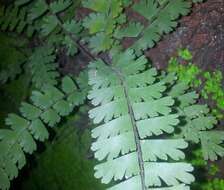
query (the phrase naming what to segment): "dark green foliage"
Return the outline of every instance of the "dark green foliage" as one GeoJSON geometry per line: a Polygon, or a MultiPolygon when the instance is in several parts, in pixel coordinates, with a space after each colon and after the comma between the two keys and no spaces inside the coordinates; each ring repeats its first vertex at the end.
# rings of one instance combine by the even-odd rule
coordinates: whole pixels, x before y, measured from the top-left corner
{"type": "Polygon", "coordinates": [[[61,91],[55,87],[48,84],[43,87],[41,91],[33,91],[31,98],[31,103],[22,103],[20,110],[21,115],[11,114],[7,117],[6,121],[6,125],[10,125],[10,129],[4,129],[0,130],[0,145],[1,149],[0,156],[1,163],[0,168],[1,173],[0,176],[0,184],[2,189],[8,189],[9,185],[9,180],[11,180],[18,175],[18,169],[22,168],[26,162],[24,153],[33,153],[36,149],[36,143],[33,139],[42,141],[48,138],[48,132],[45,126],[46,125],[53,127],[59,122],[62,116],[65,116],[72,112],[75,106],[77,106],[83,103],[85,99],[85,89],[81,90],[78,89],[77,86],[70,77],[64,77],[61,86],[61,91]]]}
{"type": "Polygon", "coordinates": [[[10,36],[6,34],[2,33],[0,33],[0,84],[3,84],[10,80],[16,79],[15,78],[16,76],[22,72],[22,64],[24,64],[26,59],[26,55],[24,49],[23,49],[25,46],[27,42],[23,38],[17,39],[19,42],[18,44],[16,41],[16,37],[14,36],[10,36]]]}
{"type": "MultiPolygon", "coordinates": [[[[214,160],[224,155],[223,142],[223,132],[212,130],[217,122],[216,118],[210,114],[208,106],[197,104],[198,95],[194,92],[188,91],[189,86],[199,86],[201,82],[192,82],[199,71],[192,66],[185,76],[189,77],[188,82],[180,82],[184,76],[177,77],[172,73],[165,73],[161,75],[147,63],[146,59],[142,54],[143,50],[153,47],[163,36],[176,28],[178,24],[178,18],[189,13],[193,3],[201,2],[201,0],[141,0],[137,2],[126,0],[86,0],[82,1],[58,0],[53,1],[33,0],[16,0],[14,5],[7,5],[6,10],[18,9],[18,12],[6,11],[0,19],[5,18],[2,22],[5,27],[0,28],[5,31],[15,31],[18,25],[12,23],[20,18],[20,11],[25,10],[23,19],[26,25],[22,31],[22,35],[30,25],[35,27],[35,32],[29,46],[32,53],[26,61],[25,66],[29,66],[33,84],[38,89],[32,90],[31,101],[22,103],[17,114],[10,114],[6,120],[7,127],[0,131],[0,189],[8,189],[10,181],[18,175],[18,169],[22,168],[26,161],[24,153],[33,153],[37,146],[35,140],[44,141],[49,135],[45,126],[53,127],[60,123],[61,119],[71,113],[75,107],[83,103],[87,94],[95,107],[89,111],[89,115],[93,122],[100,125],[92,130],[92,135],[96,141],[92,143],[92,149],[100,163],[95,166],[95,176],[102,179],[102,183],[116,182],[108,189],[151,190],[189,190],[189,185],[194,181],[192,165],[185,162],[185,155],[183,151],[187,148],[189,143],[201,144],[204,159],[214,160]],[[60,83],[62,87],[58,87],[59,75],[57,62],[61,52],[65,52],[65,48],[68,56],[74,55],[80,51],[92,61],[89,67],[89,78],[84,72],[75,82],[70,76],[64,76],[60,83]],[[145,19],[146,23],[140,23],[136,20],[129,20],[126,14],[127,7],[145,19]],[[81,4],[91,12],[83,18],[74,13],[75,8],[81,4]],[[129,50],[122,50],[121,41],[127,37],[135,40],[129,50]],[[87,85],[87,80],[92,87],[90,91],[87,85]]],[[[188,51],[180,51],[179,55],[186,60],[190,60],[191,56],[188,51]]],[[[211,92],[211,83],[207,83],[207,90],[211,92]]],[[[66,188],[59,183],[61,189],[66,188]]],[[[46,159],[47,166],[51,164],[46,159]]],[[[46,151],[46,155],[52,155],[46,151]]],[[[175,65],[177,60],[173,59],[175,65]]]]}
{"type": "Polygon", "coordinates": [[[8,113],[17,112],[20,105],[22,101],[26,100],[29,96],[30,94],[30,76],[27,74],[17,77],[19,78],[15,80],[14,80],[8,84],[2,85],[1,84],[0,93],[0,97],[1,101],[0,106],[1,107],[0,114],[0,128],[3,128],[4,126],[5,121],[4,121],[8,114],[8,113]]]}
{"type": "Polygon", "coordinates": [[[89,190],[90,186],[94,190],[101,190],[105,189],[105,186],[101,185],[100,182],[93,178],[93,168],[95,161],[88,158],[90,154],[89,148],[91,143],[91,139],[90,132],[88,128],[88,121],[86,121],[86,108],[81,110],[83,116],[79,113],[72,117],[68,118],[68,121],[56,130],[56,138],[52,141],[45,143],[47,149],[40,155],[36,154],[36,167],[29,166],[31,167],[26,170],[30,170],[28,179],[23,182],[22,189],[25,190],[40,190],[38,189],[47,190],[51,189],[54,190],[61,190],[59,189],[68,190],[75,189],[85,190],[89,190]]]}
{"type": "Polygon", "coordinates": [[[209,109],[207,105],[194,104],[199,96],[195,92],[191,92],[185,93],[188,88],[187,84],[183,82],[180,82],[174,85],[169,93],[172,97],[176,98],[179,104],[178,109],[180,115],[184,120],[180,136],[184,138],[185,140],[190,141],[194,143],[200,143],[202,150],[203,155],[205,160],[217,160],[217,156],[224,156],[224,149],[221,145],[224,140],[224,131],[218,131],[212,130],[217,123],[217,119],[209,113],[209,109]]]}
{"type": "Polygon", "coordinates": [[[76,54],[78,50],[77,49],[76,45],[73,40],[73,38],[78,39],[79,33],[80,33],[82,29],[80,24],[72,18],[68,18],[67,20],[63,20],[63,17],[58,16],[58,13],[65,11],[72,5],[72,1],[68,0],[60,0],[47,4],[45,1],[39,0],[35,1],[34,0],[34,4],[29,12],[29,16],[34,23],[38,19],[38,23],[40,36],[44,38],[48,38],[48,43],[49,43],[54,46],[59,46],[59,47],[63,45],[66,47],[68,55],[72,55],[76,54]]]}
{"type": "Polygon", "coordinates": [[[44,85],[47,84],[52,85],[56,85],[57,83],[57,78],[59,77],[59,73],[57,71],[58,64],[54,62],[56,62],[56,59],[55,48],[51,46],[46,46],[42,47],[39,47],[35,49],[33,53],[29,59],[28,64],[30,68],[32,76],[32,81],[36,88],[39,89],[44,85]]]}
{"type": "Polygon", "coordinates": [[[28,7],[24,6],[20,7],[21,1],[20,2],[18,1],[19,2],[8,6],[4,6],[0,4],[0,29],[3,31],[8,31],[20,33],[26,33],[26,34],[28,37],[32,37],[35,31],[35,27],[33,23],[28,20],[28,15],[27,17],[28,11],[28,7]]]}
{"type": "Polygon", "coordinates": [[[224,180],[223,179],[219,179],[217,178],[213,180],[212,180],[206,184],[204,186],[203,184],[202,190],[224,190],[224,180]]]}

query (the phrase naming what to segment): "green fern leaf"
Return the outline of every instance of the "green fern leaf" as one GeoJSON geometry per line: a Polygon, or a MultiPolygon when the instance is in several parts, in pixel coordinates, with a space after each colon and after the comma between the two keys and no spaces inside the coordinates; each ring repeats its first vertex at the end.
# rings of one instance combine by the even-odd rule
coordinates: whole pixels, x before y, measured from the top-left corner
{"type": "Polygon", "coordinates": [[[36,140],[44,141],[44,140],[48,139],[49,135],[49,134],[45,126],[41,120],[40,119],[36,119],[32,121],[29,127],[29,129],[32,134],[36,140]]]}
{"type": "Polygon", "coordinates": [[[137,59],[132,50],[127,50],[126,52],[114,55],[111,67],[103,65],[102,61],[96,61],[90,65],[89,78],[89,84],[92,85],[92,89],[89,93],[88,97],[96,107],[89,111],[89,117],[92,118],[94,123],[101,125],[92,130],[92,136],[97,139],[92,145],[91,149],[95,152],[95,158],[102,162],[95,166],[95,178],[101,178],[102,182],[108,184],[113,180],[118,184],[108,189],[146,189],[156,187],[159,189],[175,189],[176,186],[189,188],[183,184],[189,184],[194,181],[194,177],[190,173],[194,169],[190,164],[179,162],[185,157],[183,151],[188,145],[183,138],[173,139],[159,139],[159,137],[153,139],[154,136],[164,135],[164,133],[172,134],[179,121],[178,114],[172,114],[171,108],[174,104],[174,98],[164,95],[166,88],[163,82],[158,82],[155,69],[149,69],[151,76],[142,75],[145,72],[147,61],[143,56],[137,59]],[[140,78],[134,85],[129,82],[133,80],[133,77],[140,78]],[[143,79],[152,79],[150,82],[143,79]],[[165,162],[158,162],[162,160],[165,162]]]}
{"type": "Polygon", "coordinates": [[[39,17],[45,13],[48,9],[48,6],[45,1],[39,0],[37,0],[30,11],[29,15],[29,19],[30,18],[33,20],[39,17]]]}
{"type": "Polygon", "coordinates": [[[117,28],[114,34],[114,37],[118,39],[121,39],[125,37],[138,37],[138,36],[141,32],[142,31],[144,26],[139,23],[135,22],[130,22],[126,28],[117,28]]]}
{"type": "Polygon", "coordinates": [[[62,83],[62,88],[63,92],[66,92],[64,93],[69,94],[73,92],[73,91],[77,89],[77,87],[74,82],[70,77],[67,76],[63,78],[62,83]]]}
{"type": "Polygon", "coordinates": [[[210,160],[214,161],[218,159],[218,156],[223,157],[224,155],[224,147],[220,145],[223,143],[224,139],[224,132],[222,131],[216,131],[212,130],[214,131],[206,131],[200,132],[200,137],[202,149],[202,152],[205,160],[210,160]]]}
{"type": "Polygon", "coordinates": [[[113,37],[108,36],[104,33],[98,33],[90,39],[90,43],[89,45],[93,52],[97,53],[98,52],[104,51],[111,48],[112,45],[114,41],[112,38],[113,37]]]}
{"type": "Polygon", "coordinates": [[[50,35],[49,34],[57,27],[58,23],[57,17],[53,15],[48,16],[44,17],[43,22],[43,26],[42,24],[41,31],[44,36],[50,35]]]}
{"type": "Polygon", "coordinates": [[[72,3],[70,0],[58,0],[56,1],[51,3],[50,6],[51,11],[55,14],[60,12],[63,11],[69,7],[72,3]]]}
{"type": "Polygon", "coordinates": [[[41,119],[51,127],[55,126],[60,120],[60,117],[56,111],[52,109],[50,109],[46,110],[41,116],[41,119]]]}
{"type": "Polygon", "coordinates": [[[109,3],[107,1],[103,0],[84,0],[82,3],[84,7],[91,9],[97,12],[101,12],[106,13],[109,9],[109,3]]]}
{"type": "Polygon", "coordinates": [[[67,55],[71,55],[71,56],[77,53],[78,51],[78,50],[75,43],[74,42],[71,38],[72,37],[66,36],[65,37],[63,41],[63,46],[64,44],[67,49],[67,55]]]}
{"type": "Polygon", "coordinates": [[[193,0],[194,4],[195,3],[203,2],[205,0],[193,0]]]}
{"type": "Polygon", "coordinates": [[[149,0],[142,0],[138,3],[134,4],[133,9],[141,15],[143,16],[151,22],[149,26],[148,26],[143,30],[141,34],[142,34],[141,38],[132,46],[137,52],[140,52],[140,50],[145,50],[145,49],[153,47],[161,38],[164,33],[168,33],[172,31],[177,25],[177,23],[176,19],[181,15],[185,15],[190,12],[191,3],[187,1],[183,0],[171,0],[165,1],[161,4],[160,5],[157,1],[149,0]]]}
{"type": "Polygon", "coordinates": [[[70,20],[72,21],[67,21],[63,24],[63,28],[68,32],[72,33],[77,34],[82,30],[81,25],[80,23],[75,21],[76,20],[70,20]]]}
{"type": "Polygon", "coordinates": [[[64,100],[61,100],[57,102],[53,107],[61,116],[65,116],[69,114],[72,110],[73,109],[73,105],[68,103],[68,102],[64,100]]]}
{"type": "MultiPolygon", "coordinates": [[[[8,179],[8,175],[6,174],[4,170],[1,169],[2,167],[1,165],[0,167],[0,182],[1,186],[0,184],[1,189],[6,190],[10,185],[10,180],[8,179]]],[[[2,160],[1,163],[3,163],[2,160]]]]}
{"type": "Polygon", "coordinates": [[[143,16],[149,20],[151,20],[153,16],[154,16],[158,13],[159,9],[159,5],[157,1],[147,0],[143,0],[138,3],[133,5],[133,7],[132,7],[134,11],[135,11],[139,14],[143,16]]]}
{"type": "Polygon", "coordinates": [[[59,73],[56,70],[58,66],[55,62],[56,59],[55,52],[54,48],[50,46],[42,46],[44,47],[39,47],[35,49],[33,53],[29,59],[29,65],[31,69],[32,79],[32,81],[38,89],[42,87],[43,85],[47,84],[51,85],[55,85],[57,84],[57,80],[55,80],[59,77],[59,73]]]}
{"type": "Polygon", "coordinates": [[[95,33],[104,31],[106,27],[105,19],[106,19],[105,15],[99,13],[97,14],[94,13],[90,14],[88,17],[87,16],[83,22],[83,26],[88,29],[89,29],[89,33],[91,34],[95,34],[95,33]]]}
{"type": "Polygon", "coordinates": [[[110,13],[113,19],[114,18],[116,17],[121,13],[122,9],[122,1],[120,0],[111,0],[107,1],[103,0],[85,0],[82,2],[83,6],[96,12],[99,12],[104,14],[108,14],[110,11],[110,13]]]}
{"type": "Polygon", "coordinates": [[[38,118],[41,113],[41,110],[34,106],[25,102],[24,102],[21,104],[20,111],[24,117],[30,120],[34,120],[34,119],[38,118]]]}
{"type": "MultiPolygon", "coordinates": [[[[28,6],[24,6],[20,7],[20,5],[17,5],[15,1],[15,5],[11,5],[4,7],[3,8],[2,15],[0,15],[0,29],[3,31],[8,31],[15,32],[20,33],[18,34],[24,33],[29,37],[33,36],[35,29],[34,25],[31,21],[30,23],[27,15],[28,13],[28,6]]],[[[0,8],[2,8],[1,6],[0,8]]]]}
{"type": "Polygon", "coordinates": [[[6,124],[11,126],[15,133],[19,135],[18,140],[18,141],[25,152],[30,153],[32,153],[35,149],[36,151],[36,144],[29,132],[27,131],[29,124],[29,122],[23,118],[19,116],[14,114],[10,114],[6,120],[6,124]]]}
{"type": "Polygon", "coordinates": [[[78,36],[79,38],[79,33],[81,32],[82,28],[80,23],[73,20],[69,21],[68,21],[63,24],[63,28],[67,33],[68,31],[69,35],[65,35],[63,42],[64,46],[65,45],[67,49],[67,54],[72,56],[73,55],[77,53],[78,51],[78,49],[71,36],[71,35],[75,35],[77,39],[78,36]]]}
{"type": "Polygon", "coordinates": [[[16,0],[15,3],[16,6],[20,6],[30,2],[32,0],[16,0]]]}
{"type": "Polygon", "coordinates": [[[97,12],[98,13],[90,13],[84,20],[83,24],[84,28],[88,29],[89,32],[91,36],[85,39],[89,42],[90,49],[91,48],[95,54],[96,53],[97,53],[111,49],[115,42],[114,41],[113,34],[116,28],[116,24],[121,24],[125,21],[124,16],[122,13],[123,8],[122,5],[122,1],[120,0],[111,0],[107,1],[103,0],[96,0],[92,1],[86,0],[83,2],[83,6],[97,12]]]}
{"type": "Polygon", "coordinates": [[[224,148],[221,146],[224,140],[222,132],[212,130],[217,123],[217,119],[213,116],[209,116],[209,110],[207,105],[203,105],[195,104],[196,100],[197,100],[198,96],[195,92],[191,92],[186,94],[184,94],[188,87],[186,83],[178,81],[171,89],[169,93],[171,96],[177,98],[179,102],[178,109],[179,113],[181,114],[184,119],[183,126],[181,127],[181,131],[180,136],[184,138],[185,140],[190,141],[194,143],[200,143],[201,145],[203,155],[205,160],[210,160],[214,161],[220,156],[224,156],[224,148]]]}

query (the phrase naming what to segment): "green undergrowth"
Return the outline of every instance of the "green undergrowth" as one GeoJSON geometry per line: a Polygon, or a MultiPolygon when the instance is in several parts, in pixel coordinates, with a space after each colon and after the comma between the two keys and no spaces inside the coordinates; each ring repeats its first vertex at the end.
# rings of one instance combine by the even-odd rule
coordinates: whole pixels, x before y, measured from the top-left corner
{"type": "MultiPolygon", "coordinates": [[[[224,99],[223,76],[220,70],[210,71],[206,71],[202,69],[198,66],[192,62],[193,57],[191,52],[187,49],[179,49],[176,57],[171,57],[168,64],[168,71],[176,73],[180,81],[186,82],[188,84],[194,89],[197,90],[203,100],[209,102],[212,108],[212,112],[214,116],[216,116],[221,121],[224,117],[223,110],[224,112],[224,99]]],[[[194,190],[224,190],[224,180],[216,177],[220,170],[216,163],[209,163],[203,159],[202,153],[200,149],[196,149],[192,154],[190,161],[196,170],[196,176],[200,176],[200,179],[197,179],[192,188],[194,190]]]]}
{"type": "Polygon", "coordinates": [[[215,116],[220,119],[224,118],[223,110],[224,112],[224,94],[223,79],[223,75],[221,71],[220,70],[208,71],[202,69],[196,65],[192,63],[192,55],[190,51],[186,49],[181,49],[178,51],[178,55],[177,57],[173,57],[169,60],[168,71],[175,72],[178,76],[180,80],[185,82],[187,83],[192,87],[198,89],[198,91],[203,99],[210,101],[212,104],[213,109],[212,111],[215,116]]]}
{"type": "Polygon", "coordinates": [[[28,98],[30,94],[30,78],[28,74],[25,75],[21,75],[18,79],[14,80],[11,82],[4,85],[1,85],[0,90],[0,100],[1,98],[0,107],[1,107],[0,112],[0,119],[1,127],[5,126],[5,118],[9,113],[13,112],[17,112],[20,104],[22,104],[20,103],[28,98]]]}
{"type": "Polygon", "coordinates": [[[26,53],[22,50],[27,42],[22,37],[18,39],[15,36],[0,32],[0,100],[1,98],[0,105],[1,109],[0,110],[0,127],[3,127],[5,122],[4,120],[8,113],[13,112],[17,112],[18,108],[22,101],[26,100],[29,95],[30,88],[29,83],[30,85],[30,76],[28,72],[23,71],[23,65],[26,59],[26,53]],[[22,71],[25,74],[19,75],[22,71]]]}
{"type": "Polygon", "coordinates": [[[42,154],[36,154],[35,159],[36,163],[34,164],[32,163],[27,167],[32,170],[30,171],[27,179],[22,183],[22,188],[20,189],[27,190],[62,190],[60,189],[67,190],[101,190],[105,189],[105,186],[101,184],[99,180],[98,180],[93,177],[94,171],[93,169],[95,162],[89,149],[91,141],[90,131],[88,127],[88,120],[86,120],[86,108],[81,108],[81,111],[77,114],[68,118],[67,122],[57,129],[55,137],[53,141],[49,141],[45,143],[46,149],[42,154]]]}
{"type": "Polygon", "coordinates": [[[8,80],[12,80],[16,78],[16,76],[22,72],[22,66],[26,60],[26,56],[27,52],[23,51],[25,50],[24,48],[27,43],[27,41],[21,37],[21,38],[18,39],[18,37],[4,33],[0,32],[0,84],[5,84],[8,80]]]}

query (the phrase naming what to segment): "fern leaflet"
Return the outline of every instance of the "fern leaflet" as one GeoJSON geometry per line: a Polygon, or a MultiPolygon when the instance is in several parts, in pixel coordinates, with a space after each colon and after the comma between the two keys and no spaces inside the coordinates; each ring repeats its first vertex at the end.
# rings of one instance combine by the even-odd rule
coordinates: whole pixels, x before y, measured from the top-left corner
{"type": "Polygon", "coordinates": [[[57,84],[57,78],[59,77],[59,73],[56,71],[57,67],[57,65],[55,62],[56,58],[55,51],[53,47],[45,46],[41,47],[39,47],[35,49],[29,60],[29,65],[31,69],[32,79],[32,81],[37,89],[39,89],[44,85],[46,84],[53,85],[53,86],[57,84]]]}
{"type": "Polygon", "coordinates": [[[161,39],[162,35],[170,32],[177,26],[177,22],[176,19],[181,15],[185,15],[189,13],[191,7],[191,3],[189,1],[183,0],[168,0],[162,1],[162,3],[161,4],[156,1],[152,0],[143,0],[139,3],[134,5],[133,8],[138,13],[146,18],[150,24],[145,28],[141,34],[141,38],[135,42],[132,48],[134,48],[138,53],[140,50],[144,50],[152,47],[161,39]]]}
{"type": "Polygon", "coordinates": [[[217,119],[213,116],[209,114],[209,108],[205,105],[195,104],[196,100],[197,100],[198,96],[195,92],[190,92],[185,94],[185,91],[189,88],[186,82],[180,82],[174,85],[169,93],[173,98],[177,98],[179,105],[178,109],[180,114],[184,119],[184,124],[181,128],[182,131],[180,136],[186,140],[195,143],[200,143],[201,145],[203,155],[205,160],[213,160],[211,161],[217,160],[218,156],[224,156],[224,149],[222,146],[224,139],[224,134],[222,131],[212,130],[217,123],[217,119]]]}
{"type": "Polygon", "coordinates": [[[0,12],[0,28],[2,31],[9,31],[13,32],[14,31],[20,34],[24,32],[28,37],[32,37],[35,31],[35,26],[31,23],[27,17],[28,11],[28,10],[27,6],[21,7],[20,8],[20,4],[23,2],[19,2],[15,1],[15,3],[16,4],[3,7],[0,6],[0,11],[1,11],[1,7],[2,8],[3,12],[2,13],[0,12]]]}

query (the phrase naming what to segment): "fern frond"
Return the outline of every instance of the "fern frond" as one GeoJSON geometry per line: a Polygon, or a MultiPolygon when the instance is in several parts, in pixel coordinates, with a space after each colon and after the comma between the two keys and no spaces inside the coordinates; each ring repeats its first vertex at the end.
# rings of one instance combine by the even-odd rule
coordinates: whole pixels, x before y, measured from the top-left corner
{"type": "Polygon", "coordinates": [[[152,48],[161,38],[163,34],[166,34],[170,32],[177,26],[177,22],[176,20],[181,16],[187,15],[189,12],[191,7],[191,3],[189,1],[183,0],[169,0],[163,1],[161,5],[157,1],[149,0],[142,0],[138,3],[133,5],[133,9],[148,20],[150,24],[141,32],[141,36],[139,40],[136,41],[132,47],[133,48],[138,52],[140,52],[140,50],[144,50],[148,48],[152,48]]]}
{"type": "Polygon", "coordinates": [[[67,49],[67,54],[69,55],[73,55],[78,52],[77,51],[76,42],[75,44],[74,39],[78,40],[79,38],[79,33],[80,33],[82,29],[81,24],[73,19],[65,19],[64,23],[62,20],[64,20],[56,13],[59,13],[66,10],[72,5],[72,1],[68,0],[59,0],[52,2],[48,4],[46,1],[39,0],[34,3],[35,4],[30,11],[29,16],[30,17],[32,21],[38,20],[38,25],[40,29],[39,31],[42,37],[46,37],[48,38],[48,42],[53,46],[57,46],[64,45],[67,49]]]}
{"type": "Polygon", "coordinates": [[[94,123],[101,125],[92,130],[92,136],[97,139],[92,145],[92,149],[95,153],[95,158],[102,162],[95,166],[95,177],[100,178],[103,183],[110,183],[113,179],[117,184],[110,188],[118,190],[125,189],[156,189],[160,190],[165,189],[189,189],[188,185],[195,180],[191,173],[193,169],[191,165],[181,161],[185,157],[183,151],[188,145],[183,138],[172,139],[168,137],[161,139],[161,135],[172,134],[179,123],[179,115],[172,112],[172,107],[174,104],[174,99],[170,96],[165,95],[166,86],[164,82],[159,82],[155,68],[145,72],[147,61],[144,57],[136,58],[132,50],[128,50],[123,53],[114,56],[112,66],[106,66],[99,60],[94,62],[90,65],[89,78],[89,84],[93,87],[89,93],[88,97],[96,107],[89,111],[89,117],[92,118],[94,123]],[[139,78],[134,84],[129,82],[139,78]]]}
{"type": "Polygon", "coordinates": [[[84,28],[88,29],[89,32],[91,36],[88,40],[90,48],[95,52],[97,53],[103,51],[110,50],[115,43],[113,36],[114,32],[118,23],[120,24],[123,23],[123,19],[120,17],[123,17],[122,12],[123,8],[122,4],[123,4],[122,0],[108,0],[110,1],[102,0],[84,0],[82,4],[86,8],[90,9],[96,12],[97,13],[92,13],[90,14],[84,19],[83,24],[84,28]]]}
{"type": "Polygon", "coordinates": [[[133,37],[138,37],[142,30],[143,30],[144,26],[137,22],[130,22],[127,27],[121,28],[120,27],[116,29],[115,34],[114,32],[114,37],[118,39],[121,39],[125,37],[129,37],[130,39],[130,37],[135,38],[133,37]]]}
{"type": "Polygon", "coordinates": [[[55,14],[65,10],[66,9],[70,6],[71,6],[72,2],[71,0],[58,0],[56,1],[51,3],[50,6],[51,11],[55,14]]]}
{"type": "Polygon", "coordinates": [[[31,11],[30,9],[29,17],[33,20],[41,16],[48,10],[48,6],[46,2],[42,0],[37,0],[34,5],[33,4],[31,11]]]}
{"type": "Polygon", "coordinates": [[[1,84],[5,84],[6,82],[14,80],[23,71],[22,66],[25,62],[27,58],[26,55],[25,51],[26,49],[27,41],[21,38],[20,40],[14,37],[1,33],[0,36],[0,61],[1,59],[0,66],[0,82],[1,84]]]}
{"type": "Polygon", "coordinates": [[[54,48],[50,46],[42,46],[44,47],[39,47],[35,49],[28,62],[30,69],[31,67],[32,81],[37,89],[40,89],[43,85],[47,84],[52,85],[56,85],[57,83],[57,78],[59,77],[59,73],[57,72],[57,68],[58,66],[56,62],[55,64],[56,57],[54,48]]]}
{"type": "Polygon", "coordinates": [[[31,1],[33,0],[16,0],[15,3],[16,6],[21,6],[30,2],[31,1]]]}
{"type": "Polygon", "coordinates": [[[18,176],[18,170],[24,166],[26,162],[25,153],[33,153],[36,149],[36,144],[35,140],[43,141],[48,138],[49,134],[46,128],[46,125],[53,127],[59,122],[62,116],[66,116],[73,111],[74,107],[83,103],[85,99],[86,89],[80,90],[75,83],[69,76],[63,77],[61,90],[53,86],[49,85],[44,86],[41,91],[33,91],[32,94],[30,103],[22,103],[19,115],[15,114],[11,114],[7,117],[6,121],[6,125],[10,126],[10,129],[0,129],[0,149],[1,147],[0,156],[0,172],[1,170],[0,179],[0,189],[8,189],[10,184],[10,180],[18,176]]]}
{"type": "Polygon", "coordinates": [[[224,149],[222,145],[224,140],[222,131],[213,130],[213,129],[217,123],[217,119],[209,113],[209,108],[205,105],[195,104],[196,100],[197,100],[198,96],[195,92],[191,92],[184,94],[188,87],[187,83],[179,82],[175,85],[174,85],[169,93],[172,97],[177,98],[179,104],[178,109],[180,114],[184,119],[184,124],[181,128],[181,135],[185,140],[190,141],[194,143],[200,143],[201,145],[203,155],[205,160],[213,160],[211,161],[217,160],[218,156],[224,156],[224,149]]]}
{"type": "Polygon", "coordinates": [[[29,20],[27,16],[28,12],[28,7],[26,6],[20,7],[20,4],[23,4],[23,2],[15,1],[15,3],[16,4],[3,7],[3,13],[4,14],[0,15],[0,30],[4,31],[8,31],[15,32],[20,33],[18,34],[25,33],[28,37],[32,37],[35,31],[35,26],[29,20]]]}
{"type": "Polygon", "coordinates": [[[127,37],[131,38],[135,38],[137,41],[133,44],[131,48],[136,50],[136,54],[140,54],[141,51],[146,49],[151,48],[161,39],[163,35],[173,31],[173,29],[177,27],[178,24],[177,19],[181,16],[187,15],[190,11],[192,1],[184,0],[166,0],[162,1],[146,0],[141,0],[135,3],[130,1],[122,0],[96,0],[92,1],[88,0],[84,0],[82,4],[84,7],[89,9],[93,11],[85,18],[83,22],[83,26],[89,31],[90,37],[87,37],[85,40],[89,42],[89,45],[95,54],[96,53],[103,52],[112,49],[116,51],[116,49],[121,49],[120,40],[127,37]],[[148,22],[143,25],[138,22],[133,22],[127,23],[126,16],[123,11],[126,6],[131,6],[129,5],[133,4],[132,9],[139,14],[144,17],[148,22]]]}

